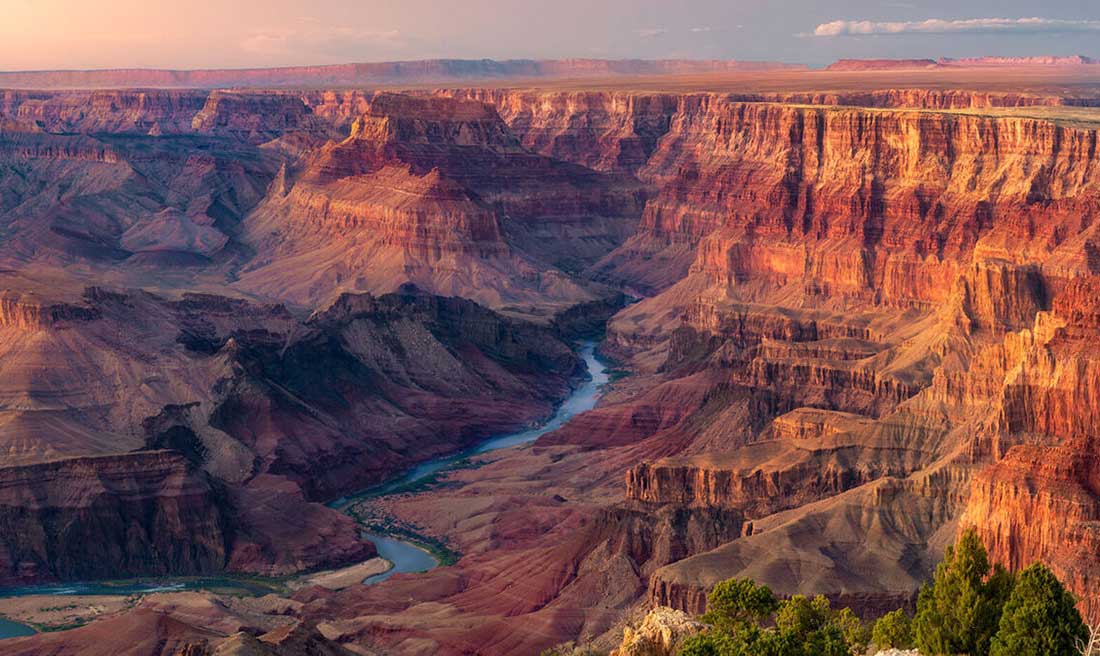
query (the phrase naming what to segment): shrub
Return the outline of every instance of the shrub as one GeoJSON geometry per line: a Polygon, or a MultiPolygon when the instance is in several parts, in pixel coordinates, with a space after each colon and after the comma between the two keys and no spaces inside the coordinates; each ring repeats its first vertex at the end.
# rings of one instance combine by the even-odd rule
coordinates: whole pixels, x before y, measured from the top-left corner
{"type": "Polygon", "coordinates": [[[754,626],[744,630],[736,636],[721,630],[714,630],[692,636],[685,640],[678,652],[680,656],[748,656],[750,646],[757,642],[759,632],[754,626]]]}
{"type": "Polygon", "coordinates": [[[1037,562],[1019,574],[1015,586],[1003,609],[998,631],[992,641],[990,656],[1071,656],[1077,653],[1077,643],[1088,639],[1087,629],[1075,607],[1075,600],[1050,570],[1037,562]]]}
{"type": "Polygon", "coordinates": [[[750,579],[729,579],[718,584],[708,595],[707,610],[701,620],[721,630],[733,633],[758,623],[772,614],[778,606],[775,596],[767,586],[758,585],[750,579]]]}
{"type": "Polygon", "coordinates": [[[813,599],[798,595],[779,603],[769,589],[746,579],[733,579],[718,585],[708,597],[708,611],[704,618],[713,628],[685,641],[679,653],[683,656],[850,656],[852,652],[849,640],[858,645],[863,625],[848,608],[838,613],[832,610],[827,599],[820,596],[813,599]],[[763,628],[760,624],[774,614],[774,628],[763,628]]]}
{"type": "Polygon", "coordinates": [[[880,650],[889,649],[897,649],[904,650],[913,648],[912,624],[911,619],[901,608],[884,615],[876,621],[873,629],[871,642],[880,650]]]}
{"type": "Polygon", "coordinates": [[[852,653],[861,654],[868,650],[870,639],[870,627],[863,622],[850,608],[845,607],[836,613],[833,620],[842,632],[845,642],[852,653]]]}
{"type": "Polygon", "coordinates": [[[802,595],[796,595],[781,604],[775,616],[775,631],[769,635],[762,649],[753,653],[770,654],[777,656],[849,656],[851,652],[845,638],[845,631],[837,621],[838,614],[833,612],[827,599],[821,596],[810,599],[802,595]],[[774,646],[770,649],[766,646],[770,643],[774,646]]]}

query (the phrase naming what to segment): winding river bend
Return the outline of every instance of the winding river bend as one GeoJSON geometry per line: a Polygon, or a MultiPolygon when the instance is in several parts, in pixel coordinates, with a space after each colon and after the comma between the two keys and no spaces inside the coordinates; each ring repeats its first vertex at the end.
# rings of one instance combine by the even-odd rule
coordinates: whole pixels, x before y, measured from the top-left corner
{"type": "MultiPolygon", "coordinates": [[[[571,418],[596,406],[603,387],[609,380],[608,368],[595,356],[596,342],[590,341],[582,345],[580,354],[586,365],[589,378],[560,405],[551,419],[539,427],[490,439],[475,447],[452,455],[424,462],[397,478],[353,496],[340,499],[330,505],[336,509],[346,510],[357,501],[385,495],[408,486],[412,486],[469,457],[532,442],[541,436],[564,426],[571,418]]],[[[438,566],[438,560],[424,549],[410,542],[375,533],[369,533],[364,535],[375,545],[380,555],[394,565],[387,572],[365,579],[364,584],[378,583],[395,574],[424,572],[438,566]]]]}
{"type": "MultiPolygon", "coordinates": [[[[571,418],[594,407],[609,376],[607,368],[595,355],[596,341],[582,343],[580,354],[586,365],[589,376],[558,408],[550,420],[539,427],[490,439],[471,449],[422,463],[404,474],[386,483],[331,503],[331,507],[345,512],[356,502],[367,498],[383,496],[401,488],[418,483],[469,457],[532,442],[541,436],[564,426],[571,418]]],[[[123,581],[51,584],[0,589],[0,598],[33,595],[127,595],[202,589],[257,596],[273,592],[272,587],[257,581],[228,575],[215,577],[171,577],[123,581]]],[[[363,584],[377,584],[395,574],[424,572],[438,566],[438,560],[426,550],[410,542],[383,534],[369,533],[364,536],[375,544],[380,556],[393,563],[393,567],[386,572],[367,578],[363,584]]],[[[0,639],[31,634],[34,628],[0,618],[0,639]]]]}

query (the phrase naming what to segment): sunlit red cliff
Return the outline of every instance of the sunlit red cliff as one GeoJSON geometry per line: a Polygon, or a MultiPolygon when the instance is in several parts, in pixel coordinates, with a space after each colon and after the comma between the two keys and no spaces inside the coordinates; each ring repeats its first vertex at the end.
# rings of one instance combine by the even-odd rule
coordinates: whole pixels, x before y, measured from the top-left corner
{"type": "MultiPolygon", "coordinates": [[[[385,497],[381,509],[464,554],[455,565],[336,592],[308,587],[286,602],[302,639],[412,653],[532,653],[563,640],[617,637],[623,616],[652,603],[701,612],[708,587],[731,576],[750,576],[783,594],[826,594],[870,615],[908,601],[960,528],[975,526],[996,560],[1017,569],[1041,558],[1093,608],[1100,557],[1096,540],[1100,294],[1100,76],[1088,61],[932,61],[928,66],[846,65],[827,71],[758,72],[654,65],[597,71],[646,77],[505,82],[406,89],[340,88],[343,78],[310,77],[310,88],[266,90],[13,90],[0,93],[0,426],[0,520],[0,583],[36,582],[126,574],[283,573],[348,563],[372,555],[353,521],[320,503],[383,480],[420,461],[541,420],[576,382],[579,364],[568,344],[607,326],[600,349],[624,371],[596,407],[526,448],[502,451],[421,494],[385,497]],[[126,545],[72,551],[70,544],[126,545]]],[[[205,635],[193,615],[149,604],[80,630],[18,642],[27,655],[75,640],[171,621],[172,643],[214,644],[236,632],[205,635]]],[[[298,77],[254,77],[249,86],[294,86],[298,77]]],[[[213,608],[202,621],[245,622],[228,610],[213,608]]],[[[163,86],[207,86],[184,77],[163,86]]]]}

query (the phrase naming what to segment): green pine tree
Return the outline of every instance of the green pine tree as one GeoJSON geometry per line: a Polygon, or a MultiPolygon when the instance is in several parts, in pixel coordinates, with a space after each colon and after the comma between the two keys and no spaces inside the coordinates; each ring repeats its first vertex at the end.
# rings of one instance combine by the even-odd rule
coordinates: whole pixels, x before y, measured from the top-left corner
{"type": "Polygon", "coordinates": [[[956,544],[946,550],[944,561],[937,567],[932,583],[923,587],[918,598],[918,609],[913,624],[915,644],[922,653],[928,656],[940,656],[966,654],[972,656],[985,656],[988,652],[991,641],[999,626],[1001,611],[1012,587],[1012,576],[999,567],[991,567],[986,550],[976,532],[971,530],[964,533],[956,544]]]}
{"type": "Polygon", "coordinates": [[[1075,600],[1051,571],[1037,562],[1020,573],[1000,619],[999,629],[992,641],[990,656],[1072,656],[1078,653],[1077,643],[1088,638],[1087,630],[1075,606],[1075,600]]]}

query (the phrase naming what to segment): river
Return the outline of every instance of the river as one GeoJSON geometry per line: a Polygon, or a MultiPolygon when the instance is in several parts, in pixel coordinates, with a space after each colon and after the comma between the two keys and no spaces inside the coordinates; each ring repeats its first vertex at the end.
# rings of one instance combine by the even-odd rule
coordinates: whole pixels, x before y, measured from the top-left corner
{"type": "MultiPolygon", "coordinates": [[[[541,436],[562,427],[574,416],[591,409],[596,405],[603,387],[610,379],[605,365],[595,356],[596,342],[585,342],[579,352],[587,367],[589,378],[560,405],[551,419],[539,427],[490,439],[471,449],[422,463],[401,476],[386,483],[367,490],[360,494],[338,500],[331,505],[336,508],[345,509],[357,500],[385,495],[397,490],[414,485],[457,463],[470,457],[532,442],[541,436]]],[[[371,533],[365,535],[376,547],[380,555],[394,565],[389,571],[366,579],[363,584],[378,583],[397,573],[417,573],[429,570],[438,565],[438,560],[425,550],[413,543],[378,534],[371,533]]]]}
{"type": "Polygon", "coordinates": [[[29,626],[5,619],[0,616],[0,640],[7,638],[19,637],[32,635],[37,632],[29,626]]]}
{"type": "MultiPolygon", "coordinates": [[[[550,420],[539,427],[489,439],[476,447],[444,457],[422,463],[393,480],[329,504],[333,508],[345,510],[356,501],[366,498],[381,496],[417,483],[469,457],[532,442],[541,436],[561,427],[573,417],[594,407],[609,377],[606,367],[595,356],[596,342],[585,342],[579,352],[586,365],[589,376],[558,408],[550,420]]],[[[0,598],[33,595],[124,595],[201,589],[236,594],[261,595],[272,592],[272,588],[256,580],[227,576],[217,577],[178,577],[105,582],[50,584],[0,589],[0,598]]],[[[363,535],[376,546],[380,556],[393,563],[391,570],[365,579],[363,584],[373,584],[384,580],[395,574],[424,572],[438,566],[438,560],[426,550],[412,543],[382,534],[370,533],[363,535]]],[[[29,627],[0,618],[0,638],[27,635],[16,631],[34,631],[29,627]]]]}

